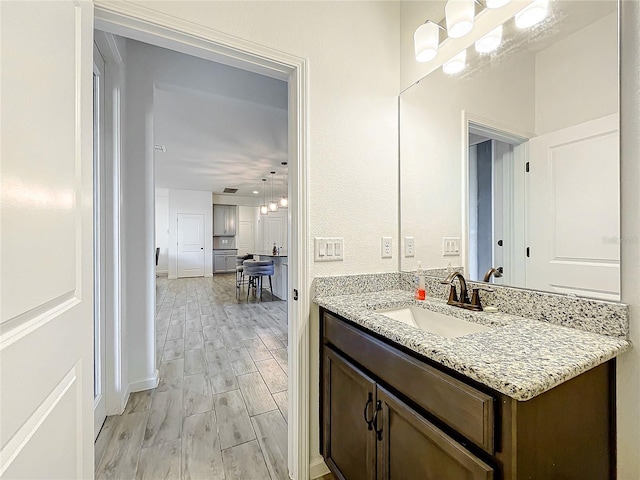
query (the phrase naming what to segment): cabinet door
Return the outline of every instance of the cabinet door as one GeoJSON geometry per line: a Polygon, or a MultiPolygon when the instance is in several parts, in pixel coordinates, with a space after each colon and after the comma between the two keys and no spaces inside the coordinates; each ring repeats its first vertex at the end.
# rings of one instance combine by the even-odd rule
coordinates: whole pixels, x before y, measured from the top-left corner
{"type": "Polygon", "coordinates": [[[226,272],[226,261],[224,256],[222,255],[214,255],[214,272],[217,273],[226,272]]]}
{"type": "Polygon", "coordinates": [[[225,233],[226,227],[225,208],[224,206],[214,205],[213,212],[213,235],[218,236],[227,234],[225,233]]]}
{"type": "Polygon", "coordinates": [[[324,370],[323,375],[324,399],[323,424],[324,432],[324,454],[327,464],[340,480],[375,480],[375,434],[372,423],[375,401],[375,382],[340,356],[324,347],[324,370]]]}
{"type": "Polygon", "coordinates": [[[231,256],[227,256],[225,257],[226,261],[226,271],[229,272],[235,272],[236,266],[236,257],[237,256],[233,255],[231,256]]]}
{"type": "Polygon", "coordinates": [[[376,406],[377,413],[375,425],[377,440],[377,462],[378,480],[422,479],[427,480],[493,480],[493,469],[420,415],[384,388],[378,385],[376,395],[377,399],[376,406]]]}
{"type": "Polygon", "coordinates": [[[228,206],[226,213],[226,235],[236,236],[236,226],[237,206],[228,206]]]}

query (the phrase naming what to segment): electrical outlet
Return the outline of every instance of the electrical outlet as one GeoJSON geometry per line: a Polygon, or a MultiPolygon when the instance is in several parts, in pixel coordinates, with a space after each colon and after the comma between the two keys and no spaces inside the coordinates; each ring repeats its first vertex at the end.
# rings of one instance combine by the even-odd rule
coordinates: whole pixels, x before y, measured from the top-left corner
{"type": "Polygon", "coordinates": [[[384,258],[392,258],[392,238],[390,237],[382,237],[381,242],[381,257],[384,258]]]}
{"type": "Polygon", "coordinates": [[[414,257],[415,253],[415,241],[414,237],[404,237],[404,256],[407,257],[414,257]]]}

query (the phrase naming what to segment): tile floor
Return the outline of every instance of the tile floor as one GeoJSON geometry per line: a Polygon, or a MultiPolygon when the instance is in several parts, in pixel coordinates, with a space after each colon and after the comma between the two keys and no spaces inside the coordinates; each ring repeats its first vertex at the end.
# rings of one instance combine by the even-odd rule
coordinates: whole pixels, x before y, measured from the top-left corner
{"type": "Polygon", "coordinates": [[[132,394],[123,415],[108,417],[96,442],[96,479],[179,479],[272,480],[287,479],[287,303],[265,293],[262,304],[244,297],[236,301],[234,275],[218,275],[213,278],[168,280],[162,277],[157,279],[156,337],[160,382],[156,389],[132,394]]]}

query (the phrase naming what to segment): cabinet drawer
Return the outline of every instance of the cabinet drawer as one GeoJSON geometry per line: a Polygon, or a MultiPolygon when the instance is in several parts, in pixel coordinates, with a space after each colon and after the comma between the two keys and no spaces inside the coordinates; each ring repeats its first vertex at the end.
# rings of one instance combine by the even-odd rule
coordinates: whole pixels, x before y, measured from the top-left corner
{"type": "Polygon", "coordinates": [[[452,377],[351,326],[328,312],[324,311],[324,341],[333,345],[368,370],[375,376],[398,391],[489,453],[494,454],[494,400],[491,396],[479,391],[452,377]]]}

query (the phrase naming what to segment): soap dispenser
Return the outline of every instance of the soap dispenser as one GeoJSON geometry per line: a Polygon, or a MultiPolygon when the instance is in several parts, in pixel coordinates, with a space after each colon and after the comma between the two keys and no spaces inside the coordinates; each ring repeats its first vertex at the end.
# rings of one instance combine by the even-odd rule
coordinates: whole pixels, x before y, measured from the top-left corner
{"type": "Polygon", "coordinates": [[[415,280],[416,287],[415,290],[415,300],[425,300],[426,298],[425,278],[423,269],[419,260],[418,263],[415,280]]]}

